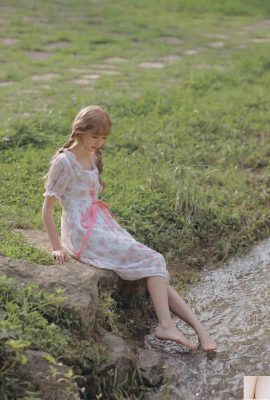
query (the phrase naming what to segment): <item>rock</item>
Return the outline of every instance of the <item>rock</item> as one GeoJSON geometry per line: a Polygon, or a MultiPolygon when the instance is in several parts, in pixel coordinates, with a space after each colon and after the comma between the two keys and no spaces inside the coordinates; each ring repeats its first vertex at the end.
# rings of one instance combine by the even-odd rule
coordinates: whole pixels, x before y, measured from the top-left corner
{"type": "MultiPolygon", "coordinates": [[[[22,259],[15,259],[0,255],[0,274],[12,277],[25,284],[35,282],[48,292],[52,292],[57,288],[65,289],[64,295],[67,299],[61,303],[61,307],[66,310],[80,320],[81,324],[83,337],[87,339],[91,336],[93,331],[99,295],[101,291],[109,288],[113,288],[124,296],[129,295],[124,287],[126,282],[111,270],[99,269],[73,260],[63,264],[46,266],[22,259]]],[[[139,290],[143,294],[145,286],[138,281],[129,281],[127,285],[129,289],[133,287],[133,291],[139,290]]]]}
{"type": "Polygon", "coordinates": [[[137,357],[134,349],[130,346],[121,338],[114,335],[108,332],[102,337],[102,341],[108,348],[106,361],[101,362],[98,368],[98,374],[105,373],[111,369],[117,369],[117,381],[122,382],[126,379],[127,372],[132,373],[136,368],[136,363],[137,357]]]}
{"type": "Polygon", "coordinates": [[[146,384],[154,387],[160,384],[163,378],[163,366],[164,362],[161,353],[150,349],[146,349],[140,348],[139,351],[137,365],[140,374],[143,380],[146,384]]]}
{"type": "Polygon", "coordinates": [[[126,375],[129,371],[130,375],[136,370],[137,371],[137,375],[144,384],[149,386],[156,387],[163,381],[163,364],[164,366],[163,356],[159,353],[153,350],[140,348],[138,350],[137,346],[131,346],[128,344],[121,338],[107,332],[102,338],[102,342],[108,347],[106,360],[101,363],[98,369],[99,375],[107,373],[111,370],[117,369],[116,379],[119,384],[127,379],[126,375]]]}
{"type": "MultiPolygon", "coordinates": [[[[105,289],[112,288],[121,296],[129,296],[131,292],[139,292],[142,296],[146,291],[145,279],[141,279],[133,281],[122,280],[116,273],[108,269],[102,269],[82,263],[71,257],[67,263],[45,266],[27,260],[10,258],[0,254],[0,273],[17,279],[25,284],[33,282],[37,283],[48,292],[52,292],[59,287],[65,289],[64,295],[68,298],[61,304],[62,308],[67,310],[72,314],[80,319],[82,326],[82,334],[85,339],[89,338],[92,334],[94,326],[99,294],[105,289]]],[[[26,241],[31,245],[51,253],[51,246],[49,242],[47,232],[38,230],[29,230],[15,229],[16,233],[21,233],[26,241]]]]}
{"type": "Polygon", "coordinates": [[[64,264],[60,265],[43,266],[30,261],[0,256],[0,274],[4,274],[11,277],[16,278],[21,282],[27,283],[36,282],[48,292],[52,292],[59,287],[65,289],[64,295],[68,298],[61,304],[62,308],[67,310],[80,318],[83,330],[86,338],[90,336],[94,325],[96,311],[98,304],[98,295],[101,288],[111,287],[115,285],[121,286],[120,278],[116,274],[111,271],[97,270],[93,267],[74,261],[70,261],[64,264]]]}
{"type": "MultiPolygon", "coordinates": [[[[143,400],[165,400],[163,393],[157,393],[153,392],[151,393],[147,393],[143,398],[143,400]]],[[[172,400],[172,399],[167,397],[168,400],[172,400]]]]}
{"type": "Polygon", "coordinates": [[[62,363],[56,362],[51,363],[46,357],[51,357],[48,353],[40,351],[26,350],[21,353],[27,357],[27,363],[23,366],[17,366],[14,370],[14,374],[16,371],[16,377],[20,377],[22,380],[26,379],[32,383],[36,390],[39,390],[42,400],[80,400],[79,388],[75,382],[72,382],[63,375],[68,372],[69,368],[62,363]]]}

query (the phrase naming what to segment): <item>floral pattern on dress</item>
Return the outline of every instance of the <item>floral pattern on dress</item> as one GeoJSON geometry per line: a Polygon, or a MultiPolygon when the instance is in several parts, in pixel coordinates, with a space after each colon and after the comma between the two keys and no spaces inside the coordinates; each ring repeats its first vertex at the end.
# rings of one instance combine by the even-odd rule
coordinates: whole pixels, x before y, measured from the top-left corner
{"type": "MultiPolygon", "coordinates": [[[[139,242],[125,229],[119,225],[115,218],[111,216],[111,223],[108,225],[108,218],[101,206],[97,208],[96,220],[86,244],[81,251],[80,262],[100,268],[112,270],[124,280],[135,280],[151,276],[163,276],[169,282],[170,278],[165,259],[163,255],[139,242]]],[[[98,177],[98,169],[96,165],[96,155],[92,152],[92,170],[84,169],[73,152],[65,148],[62,153],[58,154],[51,164],[43,196],[54,196],[62,205],[61,228],[61,243],[70,255],[75,258],[87,230],[81,222],[81,218],[97,199],[101,188],[98,177]]]]}

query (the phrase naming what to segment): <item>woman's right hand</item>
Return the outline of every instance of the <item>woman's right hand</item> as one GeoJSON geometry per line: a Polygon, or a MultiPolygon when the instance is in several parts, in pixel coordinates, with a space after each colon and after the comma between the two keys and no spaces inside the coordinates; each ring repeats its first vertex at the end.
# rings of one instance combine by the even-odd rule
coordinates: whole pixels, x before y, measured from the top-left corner
{"type": "Polygon", "coordinates": [[[69,258],[68,254],[66,250],[60,249],[61,250],[56,250],[52,251],[52,255],[54,258],[55,259],[61,264],[62,264],[69,260],[69,258]]]}

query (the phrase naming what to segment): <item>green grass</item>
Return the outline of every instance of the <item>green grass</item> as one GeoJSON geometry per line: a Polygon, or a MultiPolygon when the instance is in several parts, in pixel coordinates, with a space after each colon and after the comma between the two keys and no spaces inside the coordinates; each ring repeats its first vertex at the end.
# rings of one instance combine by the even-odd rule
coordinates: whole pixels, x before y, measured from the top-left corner
{"type": "MultiPolygon", "coordinates": [[[[50,255],[26,243],[14,228],[43,229],[41,211],[43,202],[44,182],[42,178],[48,170],[50,158],[69,136],[73,119],[81,107],[91,104],[99,104],[109,112],[113,123],[112,132],[104,147],[104,179],[107,185],[100,197],[107,202],[120,223],[138,240],[164,254],[179,287],[189,279],[181,272],[184,265],[202,267],[205,263],[220,262],[232,255],[240,255],[258,240],[269,236],[270,199],[269,82],[270,5],[268,1],[165,1],[93,2],[64,0],[52,2],[10,1],[8,7],[0,6],[1,21],[0,28],[0,97],[1,101],[0,124],[0,254],[26,259],[46,265],[53,263],[50,255]],[[102,75],[92,84],[79,85],[76,80],[88,75],[100,72],[105,64],[120,75],[102,75]],[[139,66],[143,62],[164,62],[164,68],[145,69],[139,66]],[[59,74],[50,80],[37,80],[35,76],[49,73],[59,74]],[[162,58],[170,55],[181,56],[181,61],[169,63],[162,58]],[[122,57],[124,62],[107,62],[107,57],[122,57]],[[31,52],[44,52],[43,59],[34,58],[31,52]],[[12,44],[3,43],[4,38],[18,39],[12,44]],[[188,50],[197,50],[194,55],[187,55],[188,50]]],[[[55,216],[59,234],[61,209],[58,203],[55,216]]]]}

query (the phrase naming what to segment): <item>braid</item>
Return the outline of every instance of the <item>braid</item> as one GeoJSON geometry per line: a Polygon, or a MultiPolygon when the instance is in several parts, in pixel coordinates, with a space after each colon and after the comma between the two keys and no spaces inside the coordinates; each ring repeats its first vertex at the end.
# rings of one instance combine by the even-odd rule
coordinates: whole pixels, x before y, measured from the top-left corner
{"type": "Polygon", "coordinates": [[[104,190],[105,186],[106,186],[104,181],[102,180],[101,176],[103,169],[102,153],[102,149],[100,148],[98,148],[95,154],[96,154],[97,158],[96,164],[99,172],[99,181],[102,187],[102,190],[104,190]]]}
{"type": "MultiPolygon", "coordinates": [[[[51,159],[50,163],[52,163],[55,158],[56,158],[58,154],[62,153],[64,149],[71,147],[71,146],[75,141],[76,139],[75,132],[72,132],[72,133],[69,138],[67,142],[55,153],[51,159]]],[[[48,178],[49,170],[46,175],[42,177],[43,179],[47,180],[47,176],[48,178]]]]}
{"type": "Polygon", "coordinates": [[[52,160],[56,157],[57,157],[58,154],[62,153],[64,149],[69,148],[70,148],[73,143],[74,143],[76,138],[74,134],[75,133],[72,133],[67,142],[63,144],[63,146],[59,149],[58,150],[52,158],[52,160]]]}

